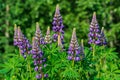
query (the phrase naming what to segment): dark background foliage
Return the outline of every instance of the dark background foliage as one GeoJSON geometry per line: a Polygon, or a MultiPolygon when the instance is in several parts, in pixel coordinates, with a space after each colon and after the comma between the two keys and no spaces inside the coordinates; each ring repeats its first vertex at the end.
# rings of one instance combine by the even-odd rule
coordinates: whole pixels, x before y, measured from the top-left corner
{"type": "Polygon", "coordinates": [[[100,28],[103,27],[105,27],[105,33],[108,41],[108,45],[111,47],[115,47],[117,52],[119,52],[120,50],[120,8],[119,4],[120,6],[119,0],[0,0],[0,55],[4,54],[5,53],[9,53],[14,52],[13,39],[13,32],[14,24],[16,24],[21,27],[22,31],[27,37],[31,42],[31,38],[34,34],[35,30],[35,23],[38,22],[40,23],[40,27],[42,31],[43,35],[44,35],[47,28],[49,26],[50,26],[52,30],[52,21],[54,14],[56,4],[59,4],[62,17],[63,17],[63,22],[65,26],[64,30],[65,32],[65,41],[68,42],[70,41],[71,33],[73,28],[75,27],[77,30],[77,35],[79,43],[81,39],[85,39],[85,45],[89,45],[87,43],[87,33],[88,35],[90,20],[91,22],[93,12],[96,12],[97,14],[97,19],[99,23],[100,28]]]}

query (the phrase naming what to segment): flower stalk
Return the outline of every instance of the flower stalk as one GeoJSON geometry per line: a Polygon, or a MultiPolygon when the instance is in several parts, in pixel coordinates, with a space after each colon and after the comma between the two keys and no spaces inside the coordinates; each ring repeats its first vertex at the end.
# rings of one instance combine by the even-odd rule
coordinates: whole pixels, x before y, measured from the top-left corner
{"type": "Polygon", "coordinates": [[[74,28],[73,31],[71,40],[70,45],[68,51],[68,60],[72,60],[72,65],[74,65],[74,61],[79,61],[80,59],[80,47],[79,47],[76,35],[76,28],[74,28]]]}
{"type": "Polygon", "coordinates": [[[59,5],[57,5],[56,8],[55,15],[54,16],[52,26],[53,24],[53,30],[55,33],[53,36],[54,41],[56,42],[58,38],[58,36],[59,34],[62,42],[63,44],[64,33],[63,29],[64,27],[62,17],[60,13],[59,5]]]}
{"type": "Polygon", "coordinates": [[[40,44],[44,44],[44,37],[43,39],[41,31],[39,27],[39,23],[37,21],[36,24],[36,30],[35,35],[35,39],[38,40],[39,44],[38,42],[39,46],[40,44]]]}
{"type": "Polygon", "coordinates": [[[31,53],[33,54],[32,57],[34,60],[34,64],[35,68],[34,69],[38,74],[36,76],[37,79],[42,79],[49,76],[47,75],[49,74],[44,74],[42,70],[45,66],[46,68],[46,64],[42,64],[46,61],[46,58],[43,57],[44,55],[40,48],[39,47],[39,43],[38,38],[37,40],[34,36],[32,42],[32,48],[31,53]]]}
{"type": "Polygon", "coordinates": [[[48,44],[52,43],[52,42],[50,34],[50,27],[48,27],[47,30],[45,38],[45,43],[48,44]]]}
{"type": "Polygon", "coordinates": [[[100,33],[99,35],[100,32],[98,23],[96,17],[96,13],[94,11],[92,19],[90,26],[90,31],[88,35],[89,39],[88,43],[90,44],[94,44],[99,45],[100,43],[100,33]]]}

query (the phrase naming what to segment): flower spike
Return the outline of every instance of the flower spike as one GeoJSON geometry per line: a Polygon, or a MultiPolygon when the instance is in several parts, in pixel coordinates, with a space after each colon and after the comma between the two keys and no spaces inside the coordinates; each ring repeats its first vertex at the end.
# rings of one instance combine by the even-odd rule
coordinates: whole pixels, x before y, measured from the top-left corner
{"type": "Polygon", "coordinates": [[[80,47],[79,47],[76,35],[76,29],[74,27],[71,40],[70,45],[68,51],[68,60],[70,60],[79,61],[80,59],[80,47]]]}
{"type": "Polygon", "coordinates": [[[34,69],[38,74],[36,76],[37,79],[42,79],[40,78],[48,77],[48,74],[44,74],[42,71],[42,70],[44,67],[42,66],[47,64],[43,64],[46,60],[47,59],[42,56],[44,56],[43,53],[40,48],[38,44],[39,43],[37,39],[34,37],[33,36],[32,43],[32,48],[31,53],[33,54],[32,57],[34,60],[34,64],[35,68],[34,69]]]}
{"type": "Polygon", "coordinates": [[[89,42],[87,43],[92,44],[96,44],[96,45],[100,44],[100,38],[99,40],[100,35],[99,32],[100,32],[98,23],[96,17],[96,13],[94,12],[93,14],[92,21],[90,25],[90,31],[88,35],[89,39],[89,42]]]}
{"type": "Polygon", "coordinates": [[[107,45],[107,41],[104,33],[104,27],[102,27],[100,35],[100,45],[107,45]]]}
{"type": "Polygon", "coordinates": [[[37,21],[36,24],[36,28],[35,37],[39,42],[39,44],[44,44],[44,37],[43,39],[41,31],[39,27],[39,23],[37,21]]]}
{"type": "Polygon", "coordinates": [[[17,32],[17,45],[19,48],[20,52],[23,56],[25,59],[27,55],[25,53],[29,54],[30,52],[31,46],[32,48],[31,44],[30,44],[28,39],[23,35],[21,30],[19,26],[17,32]]]}
{"type": "Polygon", "coordinates": [[[54,41],[56,42],[58,38],[58,34],[59,35],[61,36],[61,40],[63,44],[64,33],[63,29],[64,27],[62,17],[60,13],[59,4],[58,6],[57,4],[56,9],[54,16],[52,26],[53,24],[53,28],[52,28],[55,33],[53,36],[54,41]]]}
{"type": "Polygon", "coordinates": [[[45,38],[45,43],[48,44],[52,42],[50,34],[50,27],[48,27],[47,30],[45,38]]]}

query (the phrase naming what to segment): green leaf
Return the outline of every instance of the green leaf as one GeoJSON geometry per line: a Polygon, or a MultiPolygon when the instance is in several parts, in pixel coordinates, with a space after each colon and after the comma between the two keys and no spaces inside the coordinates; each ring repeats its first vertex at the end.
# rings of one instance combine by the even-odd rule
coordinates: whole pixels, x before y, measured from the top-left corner
{"type": "Polygon", "coordinates": [[[3,69],[1,69],[0,72],[1,74],[5,74],[9,72],[11,69],[7,68],[3,69]]]}

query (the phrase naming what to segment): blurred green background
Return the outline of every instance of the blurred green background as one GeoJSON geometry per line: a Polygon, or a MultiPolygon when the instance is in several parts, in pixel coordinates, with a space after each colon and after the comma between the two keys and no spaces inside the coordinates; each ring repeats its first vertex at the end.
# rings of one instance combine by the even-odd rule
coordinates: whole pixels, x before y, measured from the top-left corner
{"type": "Polygon", "coordinates": [[[21,26],[22,31],[27,37],[31,42],[32,35],[33,37],[35,30],[35,23],[38,22],[39,22],[43,35],[45,35],[46,30],[48,26],[50,26],[52,30],[52,22],[55,10],[56,4],[59,4],[62,17],[63,17],[63,21],[65,28],[64,27],[65,35],[65,39],[66,43],[69,43],[71,35],[72,29],[75,27],[77,30],[77,35],[79,43],[80,43],[80,40],[83,39],[85,40],[85,46],[87,46],[87,37],[89,30],[89,25],[92,18],[93,11],[97,13],[97,19],[99,23],[100,28],[103,27],[105,27],[105,32],[108,42],[108,46],[111,47],[115,47],[117,52],[120,52],[120,8],[120,4],[119,0],[0,0],[0,55],[7,53],[7,54],[12,53],[13,53],[15,48],[13,45],[13,38],[14,24],[16,24],[19,26],[21,26]]]}

